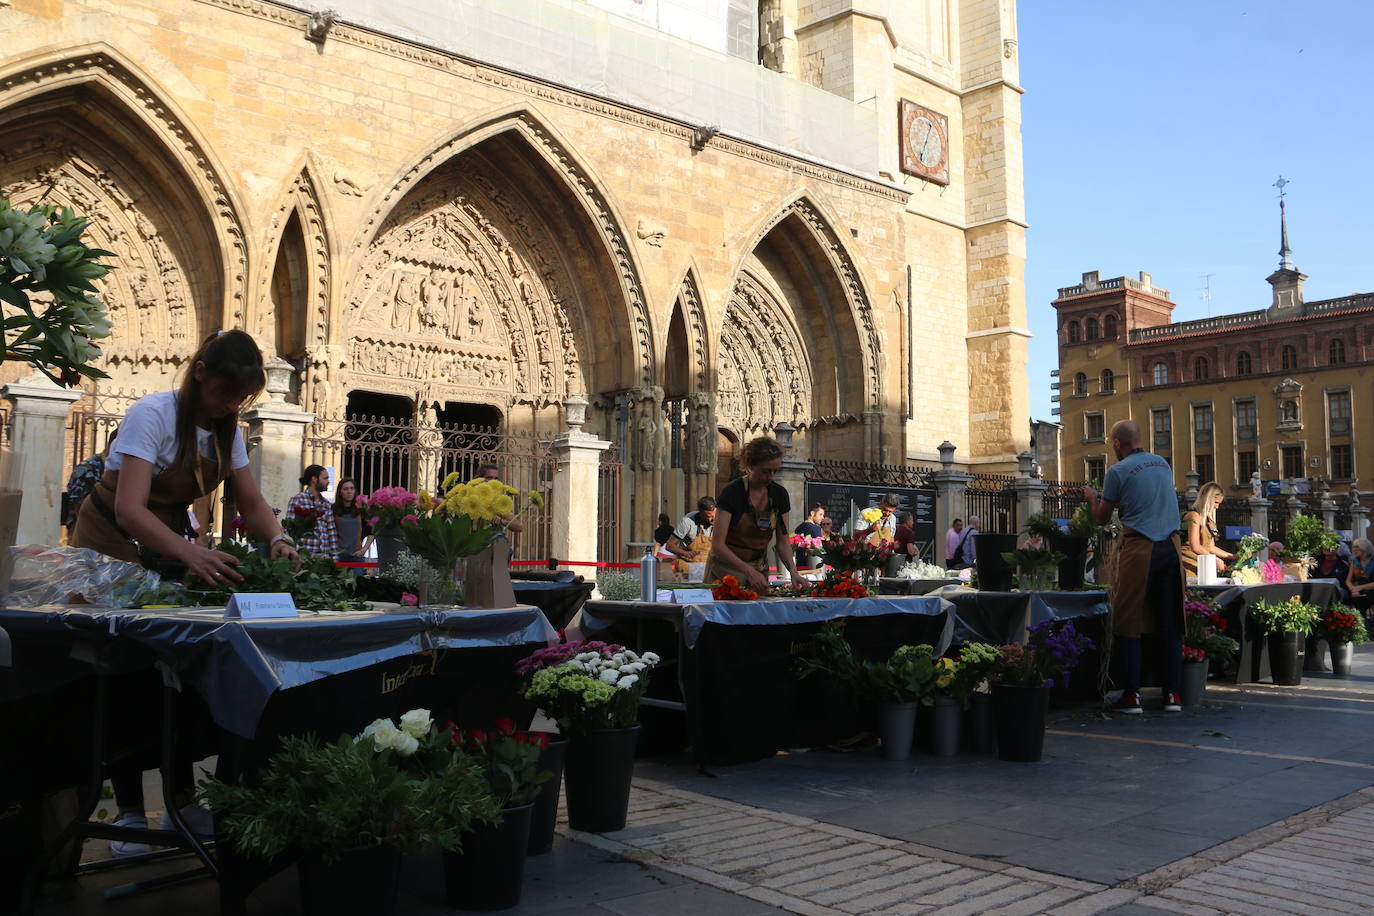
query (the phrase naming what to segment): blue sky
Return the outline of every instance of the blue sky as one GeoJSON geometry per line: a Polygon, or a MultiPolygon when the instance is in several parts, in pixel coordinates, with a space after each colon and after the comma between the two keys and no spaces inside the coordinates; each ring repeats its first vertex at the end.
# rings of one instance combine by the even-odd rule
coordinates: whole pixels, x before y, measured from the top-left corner
{"type": "Polygon", "coordinates": [[[1305,297],[1310,301],[1374,290],[1374,103],[1368,81],[1374,66],[1374,3],[1326,0],[1302,4],[1221,0],[1023,0],[1018,4],[1028,248],[1026,291],[1031,340],[1028,373],[1032,417],[1050,419],[1050,372],[1057,364],[1053,301],[1059,287],[1076,284],[1084,271],[1099,270],[1103,279],[1147,271],[1177,304],[1174,321],[1268,307],[1270,287],[1263,281],[1278,265],[1279,230],[1276,177],[1288,178],[1288,224],[1295,265],[1306,274],[1305,297]],[[1201,295],[1210,273],[1211,306],[1201,295]]]}

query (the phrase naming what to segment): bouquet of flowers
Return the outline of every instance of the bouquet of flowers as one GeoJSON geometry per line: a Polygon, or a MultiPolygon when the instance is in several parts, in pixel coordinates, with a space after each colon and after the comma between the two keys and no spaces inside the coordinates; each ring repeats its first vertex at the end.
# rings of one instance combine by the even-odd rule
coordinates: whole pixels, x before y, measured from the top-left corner
{"type": "Polygon", "coordinates": [[[541,785],[552,777],[552,772],[540,770],[538,766],[542,750],[549,745],[548,735],[515,730],[511,719],[497,720],[493,733],[475,728],[465,733],[449,722],[444,728],[451,733],[451,746],[477,762],[485,778],[487,789],[503,810],[528,804],[539,794],[541,785]]]}
{"type": "Polygon", "coordinates": [[[825,598],[851,598],[855,599],[868,597],[869,593],[867,588],[852,571],[838,571],[832,570],[827,572],[824,578],[811,587],[809,593],[810,597],[825,598]]]}
{"type": "Polygon", "coordinates": [[[946,577],[946,570],[940,566],[927,563],[918,558],[911,558],[897,572],[899,577],[911,579],[942,579],[946,577]]]}
{"type": "Polygon", "coordinates": [[[760,597],[756,590],[742,586],[737,577],[732,575],[726,575],[718,582],[712,585],[712,596],[717,600],[756,600],[760,597]]]}
{"type": "Polygon", "coordinates": [[[1282,565],[1275,559],[1269,559],[1260,565],[1260,574],[1264,583],[1269,584],[1279,584],[1285,582],[1285,575],[1282,565]]]}
{"type": "Polygon", "coordinates": [[[1334,645],[1344,643],[1362,644],[1368,640],[1368,634],[1364,621],[1358,612],[1343,604],[1334,604],[1320,616],[1316,629],[1318,634],[1330,644],[1334,645]]]}
{"type": "Polygon", "coordinates": [[[1077,633],[1072,620],[1049,620],[1029,628],[1027,645],[1005,645],[999,648],[1001,659],[995,670],[995,679],[1000,682],[1020,686],[1068,686],[1072,670],[1077,664],[1083,654],[1094,646],[1091,638],[1077,633]]]}
{"type": "MultiPolygon", "coordinates": [[[[442,483],[438,497],[421,490],[415,497],[415,512],[402,518],[401,527],[408,548],[441,571],[453,569],[459,559],[479,553],[487,547],[519,513],[515,507],[519,491],[496,480],[478,478],[466,483],[458,483],[458,473],[448,475],[442,483]]],[[[527,494],[527,506],[541,506],[544,500],[539,493],[532,491],[527,494]]]]}
{"type": "Polygon", "coordinates": [[[820,550],[823,545],[823,540],[819,537],[798,534],[794,534],[789,537],[789,543],[795,548],[806,550],[820,550]]]}
{"type": "Polygon", "coordinates": [[[294,507],[281,522],[282,527],[292,540],[298,542],[302,538],[313,533],[316,529],[319,520],[323,514],[323,510],[319,508],[299,505],[294,507]]]}
{"type": "Polygon", "coordinates": [[[986,693],[989,689],[989,681],[994,675],[1002,657],[997,647],[983,643],[973,642],[964,645],[955,658],[954,679],[950,687],[951,695],[960,700],[962,706],[967,707],[972,695],[977,692],[986,693]]]}
{"type": "Polygon", "coordinates": [[[1251,533],[1241,538],[1232,567],[1236,569],[1247,566],[1258,566],[1258,556],[1261,551],[1267,548],[1269,541],[1264,535],[1257,533],[1251,533]]]}
{"type": "MultiPolygon", "coordinates": [[[[856,572],[881,569],[893,553],[893,541],[879,538],[875,544],[872,534],[849,537],[834,532],[821,539],[820,553],[825,562],[835,570],[856,572]]],[[[868,511],[881,514],[876,509],[868,511]]]]}
{"type": "Polygon", "coordinates": [[[560,731],[565,734],[584,733],[597,730],[626,728],[636,724],[639,702],[647,689],[649,672],[661,661],[653,651],[639,654],[627,649],[601,644],[594,648],[585,643],[571,643],[581,651],[559,664],[548,665],[528,659],[531,663],[522,691],[523,695],[559,723],[560,731]]]}
{"type": "Polygon", "coordinates": [[[413,518],[418,500],[418,496],[402,487],[382,487],[369,496],[359,495],[357,499],[358,508],[372,513],[368,523],[374,528],[392,528],[399,527],[404,519],[413,518]]]}
{"type": "Polygon", "coordinates": [[[1236,641],[1226,635],[1227,623],[1218,611],[1214,601],[1198,593],[1190,593],[1185,606],[1185,624],[1183,656],[1185,661],[1214,661],[1224,665],[1233,655],[1238,647],[1236,641]]]}

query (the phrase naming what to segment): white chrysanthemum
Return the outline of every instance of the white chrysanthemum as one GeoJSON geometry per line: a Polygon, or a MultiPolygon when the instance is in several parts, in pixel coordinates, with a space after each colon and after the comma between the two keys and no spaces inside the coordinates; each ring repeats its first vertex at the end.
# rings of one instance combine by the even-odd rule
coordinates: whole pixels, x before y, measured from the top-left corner
{"type": "Polygon", "coordinates": [[[635,674],[629,674],[627,675],[623,675],[616,684],[617,689],[627,689],[631,687],[639,681],[639,676],[635,674]]]}
{"type": "Polygon", "coordinates": [[[614,669],[608,669],[600,672],[600,680],[610,685],[615,685],[620,678],[620,673],[614,669]]]}
{"type": "Polygon", "coordinates": [[[646,652],[639,658],[642,662],[649,666],[657,665],[660,661],[660,657],[655,653],[650,651],[651,652],[646,652]]]}

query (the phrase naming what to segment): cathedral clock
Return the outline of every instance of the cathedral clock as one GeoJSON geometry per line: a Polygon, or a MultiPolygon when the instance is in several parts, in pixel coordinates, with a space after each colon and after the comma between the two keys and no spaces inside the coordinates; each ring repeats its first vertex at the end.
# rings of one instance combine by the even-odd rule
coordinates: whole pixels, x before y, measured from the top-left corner
{"type": "Polygon", "coordinates": [[[899,122],[901,171],[943,185],[949,185],[949,149],[948,120],[946,116],[903,98],[899,105],[899,122]]]}

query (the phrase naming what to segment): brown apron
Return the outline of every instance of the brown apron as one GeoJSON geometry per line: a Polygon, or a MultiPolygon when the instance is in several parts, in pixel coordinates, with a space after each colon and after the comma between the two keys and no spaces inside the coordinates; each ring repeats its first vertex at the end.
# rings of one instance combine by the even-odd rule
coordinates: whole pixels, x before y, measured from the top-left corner
{"type": "MultiPolygon", "coordinates": [[[[1145,608],[1148,591],[1148,577],[1154,542],[1136,534],[1130,528],[1124,528],[1113,558],[1115,567],[1111,581],[1110,598],[1111,631],[1114,636],[1135,638],[1154,631],[1153,615],[1145,608]]],[[[1170,536],[1175,550],[1181,548],[1177,532],[1170,536]]],[[[1180,589],[1186,602],[1186,590],[1180,574],[1180,589]]],[[[1180,618],[1177,631],[1183,633],[1183,622],[1180,618]]]]}
{"type": "Polygon", "coordinates": [[[672,565],[673,570],[680,575],[686,575],[688,571],[687,563],[709,563],[712,537],[708,530],[699,526],[699,533],[691,542],[683,547],[688,557],[676,559],[672,565]]]}
{"type": "MultiPolygon", "coordinates": [[[[775,539],[777,528],[781,523],[780,513],[773,509],[770,502],[762,520],[752,503],[747,501],[747,491],[746,487],[747,508],[744,513],[731,519],[725,542],[741,560],[761,571],[766,571],[767,557],[767,548],[775,539]]],[[[719,562],[712,556],[708,563],[705,576],[707,582],[717,581],[725,575],[738,575],[735,569],[719,562]]]]}
{"type": "MultiPolygon", "coordinates": [[[[188,512],[192,503],[213,491],[222,482],[219,459],[199,455],[199,465],[194,471],[186,470],[179,461],[152,478],[147,508],[174,533],[185,534],[188,527],[188,512]]],[[[73,547],[89,548],[107,556],[133,563],[140,563],[138,545],[123,533],[112,518],[104,512],[96,502],[97,497],[113,514],[120,471],[106,471],[80,508],[75,528],[69,542],[73,547]]]]}
{"type": "MultiPolygon", "coordinates": [[[[1186,575],[1197,576],[1197,556],[1192,550],[1184,534],[1181,538],[1181,555],[1186,575]]],[[[1214,522],[1203,523],[1200,521],[1199,539],[1202,547],[1209,549],[1214,546],[1218,532],[1214,522]]],[[[1194,512],[1188,512],[1183,517],[1185,529],[1192,517],[1196,518],[1198,514],[1194,512]]]]}

